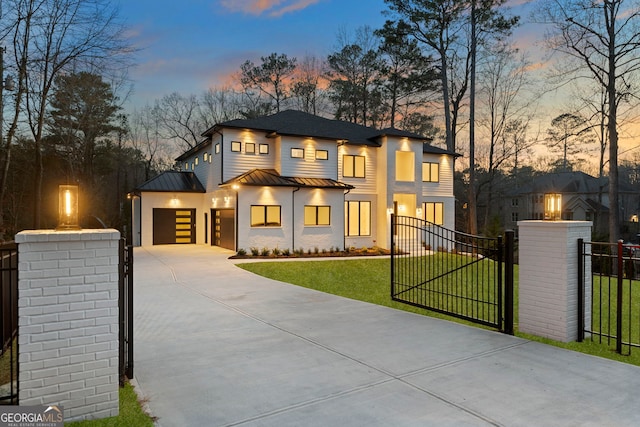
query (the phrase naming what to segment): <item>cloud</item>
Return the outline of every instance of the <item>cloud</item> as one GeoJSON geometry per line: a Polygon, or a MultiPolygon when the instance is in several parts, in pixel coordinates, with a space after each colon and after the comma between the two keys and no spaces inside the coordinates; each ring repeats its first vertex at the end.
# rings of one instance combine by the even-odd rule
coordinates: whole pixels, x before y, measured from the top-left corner
{"type": "Polygon", "coordinates": [[[302,10],[322,0],[220,0],[220,5],[229,11],[235,13],[240,12],[255,15],[267,15],[273,17],[277,17],[300,10],[302,10]]]}

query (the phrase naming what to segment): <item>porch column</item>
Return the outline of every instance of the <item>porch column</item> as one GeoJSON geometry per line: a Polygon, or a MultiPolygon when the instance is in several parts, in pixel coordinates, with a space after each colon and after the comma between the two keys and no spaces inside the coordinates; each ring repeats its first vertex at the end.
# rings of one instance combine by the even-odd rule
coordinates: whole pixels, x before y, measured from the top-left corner
{"type": "MultiPolygon", "coordinates": [[[[592,222],[588,221],[518,221],[519,236],[519,331],[564,342],[575,341],[578,336],[578,252],[577,246],[579,238],[590,241],[592,222]]],[[[591,280],[591,274],[585,274],[585,280],[591,280]]]]}

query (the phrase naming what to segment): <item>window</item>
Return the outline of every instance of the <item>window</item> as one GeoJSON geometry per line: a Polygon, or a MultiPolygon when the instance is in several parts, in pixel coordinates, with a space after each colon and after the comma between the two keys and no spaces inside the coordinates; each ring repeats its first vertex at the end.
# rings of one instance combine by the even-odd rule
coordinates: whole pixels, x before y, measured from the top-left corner
{"type": "Polygon", "coordinates": [[[241,150],[241,142],[239,141],[231,141],[231,151],[234,152],[240,152],[241,150]]]}
{"type": "Polygon", "coordinates": [[[517,222],[518,220],[518,212],[512,212],[511,214],[511,218],[512,222],[517,222]]]}
{"type": "Polygon", "coordinates": [[[367,201],[345,201],[345,236],[369,236],[371,233],[371,202],[367,201]]]}
{"type": "Polygon", "coordinates": [[[189,163],[187,162],[185,162],[184,167],[185,170],[189,170],[189,163]]]}
{"type": "Polygon", "coordinates": [[[304,158],[304,149],[300,148],[291,148],[291,157],[294,158],[304,158]]]}
{"type": "Polygon", "coordinates": [[[444,204],[441,202],[424,202],[423,207],[425,220],[434,224],[439,225],[444,225],[444,204]]]}
{"type": "Polygon", "coordinates": [[[422,182],[439,182],[439,163],[434,163],[426,162],[422,164],[422,182]]]}
{"type": "Polygon", "coordinates": [[[365,156],[347,155],[343,155],[343,177],[361,178],[365,178],[365,156]]]}
{"type": "Polygon", "coordinates": [[[219,154],[220,152],[220,143],[216,143],[215,148],[215,154],[219,154]]]}
{"type": "Polygon", "coordinates": [[[206,162],[208,161],[208,154],[206,151],[203,155],[203,161],[206,162]]]}
{"type": "Polygon", "coordinates": [[[195,166],[198,166],[199,162],[199,157],[195,157],[195,166]]]}
{"type": "Polygon", "coordinates": [[[415,181],[415,163],[414,159],[415,157],[414,152],[404,151],[396,151],[396,159],[395,163],[396,169],[396,181],[402,181],[411,182],[415,181]]]}
{"type": "Polygon", "coordinates": [[[318,160],[328,160],[328,150],[316,150],[315,153],[315,159],[318,160]]]}
{"type": "Polygon", "coordinates": [[[515,198],[511,199],[511,206],[513,207],[517,207],[519,204],[519,199],[515,198]]]}
{"type": "Polygon", "coordinates": [[[251,205],[251,227],[274,227],[281,226],[281,206],[277,205],[251,205]]]}
{"type": "Polygon", "coordinates": [[[255,143],[245,143],[245,153],[248,154],[255,154],[255,143]]]}
{"type": "Polygon", "coordinates": [[[259,144],[259,153],[262,154],[269,154],[269,145],[267,144],[259,144]]]}
{"type": "Polygon", "coordinates": [[[309,226],[318,225],[326,226],[330,225],[330,206],[320,206],[306,205],[304,209],[304,216],[305,226],[309,226]]]}

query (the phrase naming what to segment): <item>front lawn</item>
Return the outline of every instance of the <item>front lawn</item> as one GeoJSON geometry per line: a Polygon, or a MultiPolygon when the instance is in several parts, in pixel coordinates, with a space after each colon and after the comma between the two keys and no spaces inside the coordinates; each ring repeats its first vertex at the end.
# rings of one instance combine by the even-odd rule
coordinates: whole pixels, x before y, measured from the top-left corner
{"type": "MultiPolygon", "coordinates": [[[[366,259],[293,262],[263,262],[238,264],[237,266],[265,277],[332,294],[402,310],[472,325],[462,320],[391,300],[390,293],[390,262],[388,258],[366,259]]],[[[593,355],[620,361],[640,366],[640,350],[636,349],[628,356],[616,354],[613,347],[588,340],[584,342],[562,343],[517,332],[518,310],[518,265],[514,269],[515,288],[514,293],[515,305],[514,312],[516,335],[523,338],[593,355]]]]}

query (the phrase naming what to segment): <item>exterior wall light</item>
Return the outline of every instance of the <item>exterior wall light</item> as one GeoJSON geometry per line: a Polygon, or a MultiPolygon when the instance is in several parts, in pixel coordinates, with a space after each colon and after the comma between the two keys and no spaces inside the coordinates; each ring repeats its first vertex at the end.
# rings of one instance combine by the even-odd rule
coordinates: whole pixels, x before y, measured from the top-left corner
{"type": "Polygon", "coordinates": [[[78,219],[78,185],[59,185],[59,208],[58,225],[55,230],[77,230],[81,229],[78,219]]]}
{"type": "Polygon", "coordinates": [[[544,204],[545,208],[544,213],[544,219],[554,221],[561,220],[562,206],[562,195],[558,193],[550,193],[544,195],[544,204]]]}

